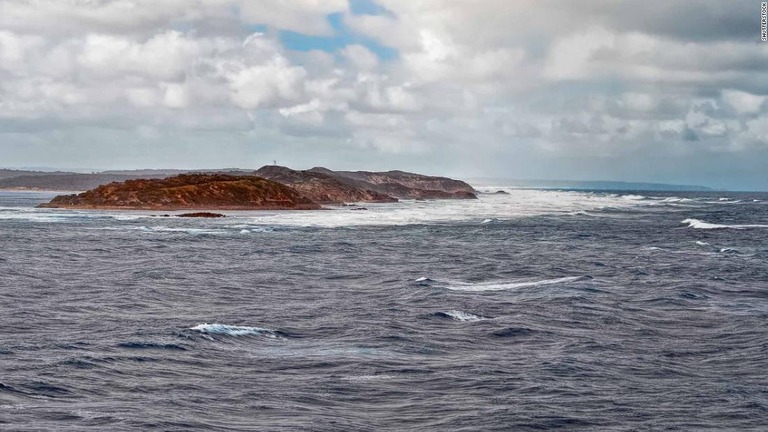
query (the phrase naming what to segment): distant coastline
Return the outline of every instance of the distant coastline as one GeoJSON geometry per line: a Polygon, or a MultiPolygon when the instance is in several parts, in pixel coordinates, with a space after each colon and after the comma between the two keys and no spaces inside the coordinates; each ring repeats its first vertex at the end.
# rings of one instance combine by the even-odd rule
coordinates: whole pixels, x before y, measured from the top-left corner
{"type": "Polygon", "coordinates": [[[530,180],[487,178],[479,178],[477,179],[468,179],[470,183],[479,187],[502,186],[510,187],[518,189],[529,189],[546,190],[551,189],[609,191],[662,191],[671,192],[678,191],[701,192],[714,192],[719,190],[708,187],[699,185],[687,185],[660,183],[638,182],[610,181],[585,181],[563,180],[530,180]]]}
{"type": "MultiPolygon", "coordinates": [[[[86,173],[62,171],[48,171],[0,169],[0,191],[69,192],[83,192],[111,182],[122,182],[133,179],[159,179],[182,174],[192,174],[211,173],[235,175],[252,175],[254,170],[231,168],[222,169],[196,170],[161,169],[111,170],[86,173]]],[[[473,178],[466,179],[468,183],[479,187],[490,186],[500,186],[521,189],[551,189],[625,191],[680,191],[703,192],[725,191],[725,189],[717,189],[699,185],[645,182],[570,180],[516,179],[501,178],[473,178]]],[[[314,172],[322,172],[316,167],[314,172]]],[[[309,172],[313,170],[299,171],[297,172],[309,172]]]]}

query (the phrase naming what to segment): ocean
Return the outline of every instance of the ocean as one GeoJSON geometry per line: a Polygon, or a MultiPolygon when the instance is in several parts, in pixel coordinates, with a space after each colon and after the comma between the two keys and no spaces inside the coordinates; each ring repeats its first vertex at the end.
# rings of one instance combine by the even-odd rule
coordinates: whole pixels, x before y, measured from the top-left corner
{"type": "Polygon", "coordinates": [[[0,430],[6,431],[480,431],[562,431],[768,430],[768,193],[544,191],[508,189],[509,195],[482,194],[479,200],[416,201],[317,211],[277,212],[231,212],[223,219],[162,218],[150,212],[71,211],[33,208],[54,195],[40,192],[0,192],[0,430]]]}

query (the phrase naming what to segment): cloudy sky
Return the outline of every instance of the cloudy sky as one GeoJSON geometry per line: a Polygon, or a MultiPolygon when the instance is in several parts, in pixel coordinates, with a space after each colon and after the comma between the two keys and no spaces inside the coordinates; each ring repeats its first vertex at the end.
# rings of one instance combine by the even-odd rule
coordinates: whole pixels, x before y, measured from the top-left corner
{"type": "Polygon", "coordinates": [[[300,169],[320,165],[343,169],[404,169],[466,177],[627,180],[701,184],[732,189],[768,189],[768,43],[760,42],[760,1],[743,0],[624,2],[607,0],[0,0],[0,166],[74,169],[257,167],[273,161],[300,169]]]}

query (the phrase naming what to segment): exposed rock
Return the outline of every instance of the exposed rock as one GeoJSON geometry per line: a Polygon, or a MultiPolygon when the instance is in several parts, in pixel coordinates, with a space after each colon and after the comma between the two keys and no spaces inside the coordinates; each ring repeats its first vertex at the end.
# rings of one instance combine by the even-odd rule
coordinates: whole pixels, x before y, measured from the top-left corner
{"type": "Polygon", "coordinates": [[[192,213],[185,213],[177,215],[177,217],[194,218],[222,218],[226,217],[224,214],[208,212],[194,212],[192,213]]]}
{"type": "Polygon", "coordinates": [[[276,182],[253,176],[233,176],[221,174],[183,174],[164,179],[141,179],[110,183],[80,194],[56,196],[50,203],[39,206],[53,208],[165,210],[196,209],[258,210],[309,209],[319,209],[320,205],[291,188],[276,182]]]}
{"type": "Polygon", "coordinates": [[[305,196],[318,203],[333,204],[342,204],[346,202],[367,202],[382,203],[397,202],[398,200],[388,195],[371,189],[364,184],[358,185],[351,184],[326,173],[310,171],[297,171],[283,166],[267,165],[258,170],[253,174],[267,179],[281,183],[295,189],[305,196]]]}
{"type": "Polygon", "coordinates": [[[511,194],[503,190],[499,190],[495,192],[492,194],[499,195],[509,195],[511,194]]]}
{"type": "Polygon", "coordinates": [[[402,199],[476,199],[475,190],[465,182],[444,177],[429,176],[401,171],[376,172],[358,171],[333,171],[326,168],[316,167],[308,171],[328,175],[359,188],[365,188],[402,199]]]}

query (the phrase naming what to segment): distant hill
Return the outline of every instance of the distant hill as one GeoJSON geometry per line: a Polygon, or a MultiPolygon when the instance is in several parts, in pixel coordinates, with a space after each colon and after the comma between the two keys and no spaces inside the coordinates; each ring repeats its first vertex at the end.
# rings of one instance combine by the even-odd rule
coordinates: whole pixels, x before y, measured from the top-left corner
{"type": "Polygon", "coordinates": [[[714,189],[708,187],[696,185],[684,185],[657,183],[635,182],[607,181],[582,181],[560,180],[520,180],[498,179],[477,179],[475,184],[479,184],[483,183],[488,184],[508,186],[517,188],[540,189],[560,189],[583,190],[605,190],[628,191],[713,191],[714,189]]]}
{"type": "Polygon", "coordinates": [[[186,173],[220,173],[234,175],[252,175],[252,171],[248,171],[232,169],[203,171],[189,170],[130,170],[108,171],[93,173],[80,173],[59,171],[55,172],[12,170],[0,170],[0,189],[21,190],[75,191],[86,191],[111,182],[121,182],[132,179],[159,179],[186,173]]]}
{"type": "Polygon", "coordinates": [[[23,177],[43,175],[64,175],[73,174],[75,173],[59,171],[52,172],[36,171],[26,170],[4,169],[0,169],[0,179],[4,179],[18,177],[23,177]]]}
{"type": "Polygon", "coordinates": [[[38,173],[32,174],[0,179],[0,189],[22,189],[39,190],[62,191],[81,191],[93,189],[101,185],[113,182],[122,182],[126,180],[138,178],[164,178],[168,176],[164,174],[157,174],[152,176],[130,175],[104,174],[56,173],[38,173]]]}

